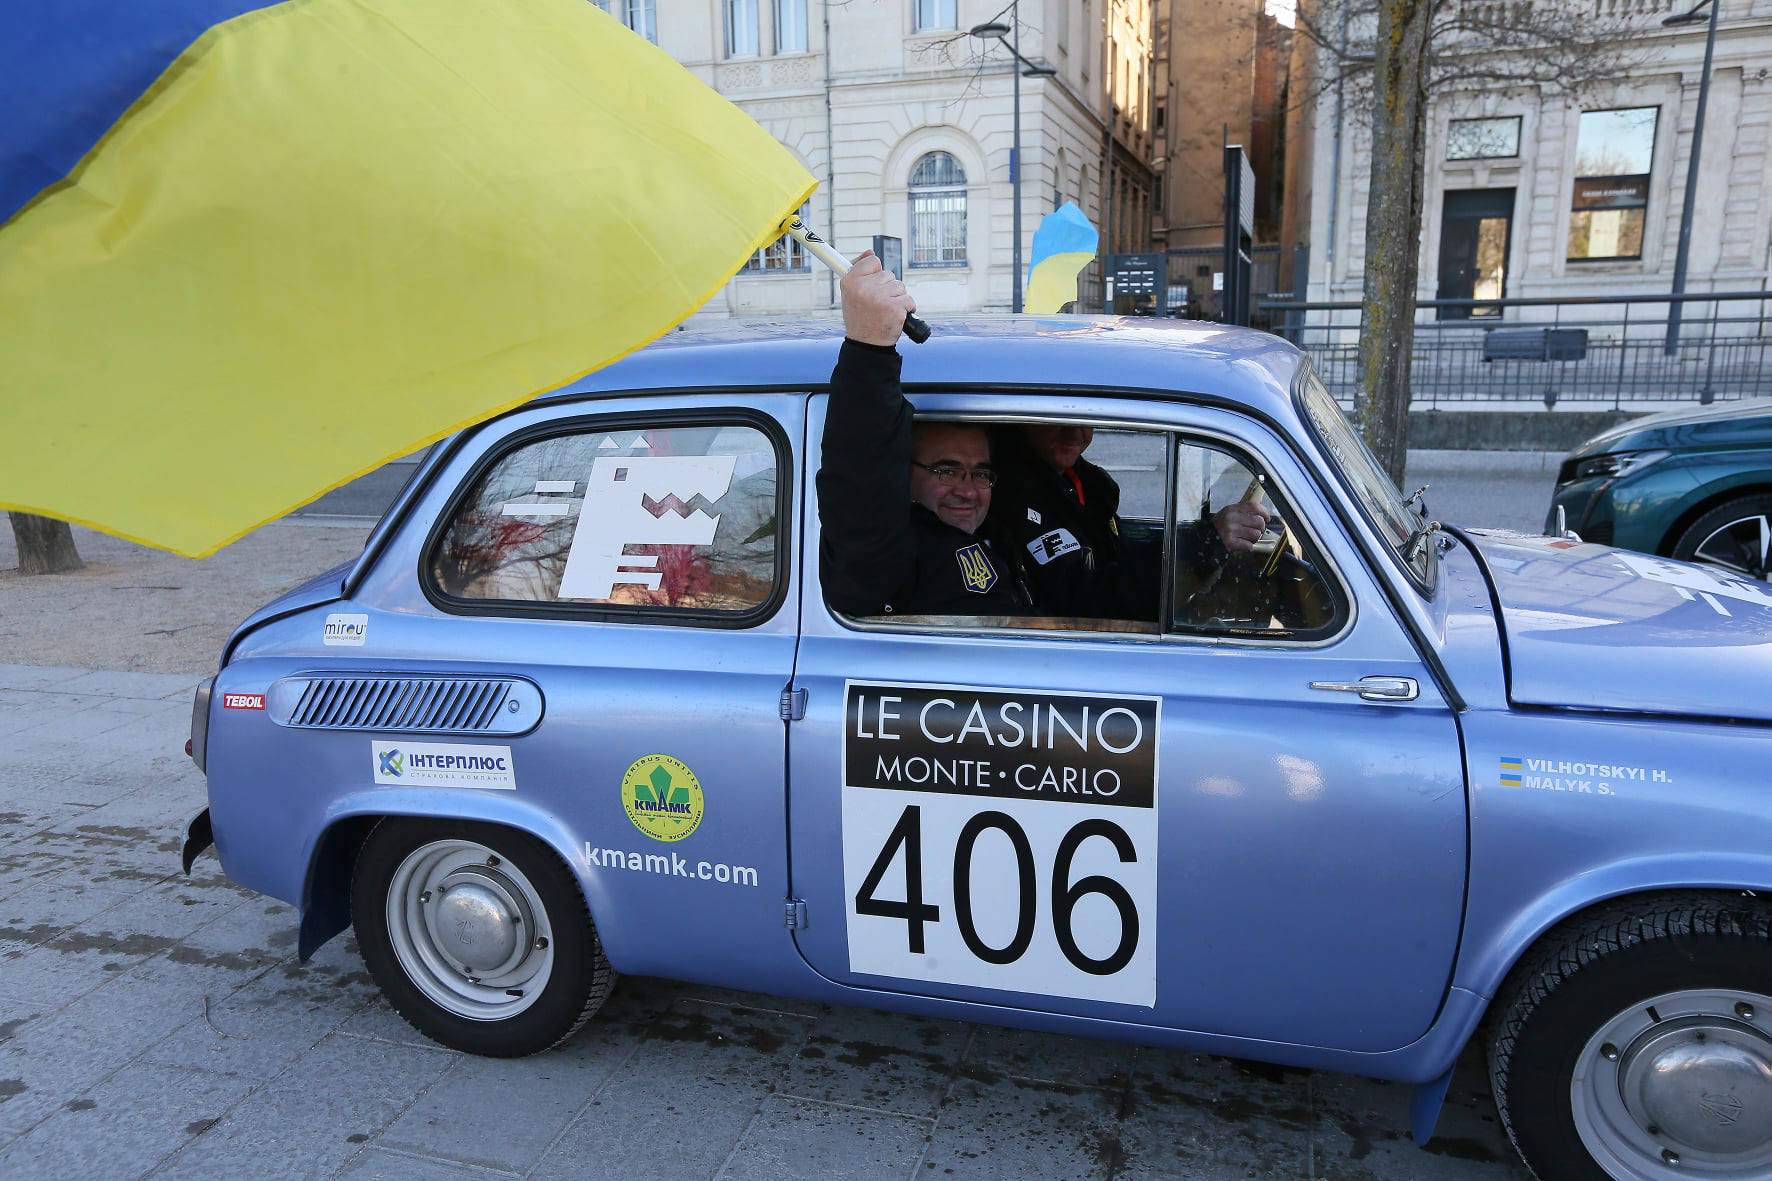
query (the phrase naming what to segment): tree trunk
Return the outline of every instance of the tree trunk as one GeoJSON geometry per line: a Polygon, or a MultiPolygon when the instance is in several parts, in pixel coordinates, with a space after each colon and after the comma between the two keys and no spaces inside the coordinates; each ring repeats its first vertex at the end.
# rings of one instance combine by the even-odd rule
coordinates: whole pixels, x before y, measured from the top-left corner
{"type": "Polygon", "coordinates": [[[17,548],[20,575],[65,573],[82,569],[84,564],[77,552],[68,522],[14,511],[9,514],[17,548]]]}
{"type": "Polygon", "coordinates": [[[1362,435],[1387,473],[1400,486],[1405,477],[1413,331],[1422,221],[1422,176],[1425,129],[1427,54],[1433,0],[1378,0],[1378,29],[1374,78],[1373,154],[1367,208],[1359,388],[1356,415],[1362,435]]]}

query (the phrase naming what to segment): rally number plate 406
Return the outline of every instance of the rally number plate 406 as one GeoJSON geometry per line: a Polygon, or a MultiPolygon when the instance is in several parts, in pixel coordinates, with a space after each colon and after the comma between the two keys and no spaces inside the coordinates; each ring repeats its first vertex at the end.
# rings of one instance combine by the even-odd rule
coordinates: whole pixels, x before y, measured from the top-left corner
{"type": "Polygon", "coordinates": [[[921,684],[846,682],[842,814],[849,967],[855,973],[1151,1007],[1156,995],[1158,829],[1157,754],[1160,700],[1154,697],[1089,695],[921,684]]]}

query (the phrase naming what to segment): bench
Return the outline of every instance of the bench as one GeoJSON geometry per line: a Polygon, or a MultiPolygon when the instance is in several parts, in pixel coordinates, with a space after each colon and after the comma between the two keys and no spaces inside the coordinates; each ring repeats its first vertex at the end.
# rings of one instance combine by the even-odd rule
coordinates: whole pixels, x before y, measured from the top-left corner
{"type": "Polygon", "coordinates": [[[1577,361],[1586,358],[1588,330],[1575,328],[1522,328],[1518,329],[1491,329],[1484,333],[1482,361],[1577,361]]]}

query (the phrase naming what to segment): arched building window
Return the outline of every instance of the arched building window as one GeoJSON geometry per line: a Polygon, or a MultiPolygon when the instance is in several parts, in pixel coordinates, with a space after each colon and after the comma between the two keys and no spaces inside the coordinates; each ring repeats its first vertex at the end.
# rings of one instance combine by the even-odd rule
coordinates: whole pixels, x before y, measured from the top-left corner
{"type": "Polygon", "coordinates": [[[621,20],[631,29],[655,44],[657,40],[655,8],[654,0],[591,0],[597,7],[621,20]]]}
{"type": "Polygon", "coordinates": [[[937,151],[924,154],[912,169],[909,180],[909,240],[908,265],[918,267],[950,267],[966,265],[966,178],[960,163],[949,153],[937,151]]]}

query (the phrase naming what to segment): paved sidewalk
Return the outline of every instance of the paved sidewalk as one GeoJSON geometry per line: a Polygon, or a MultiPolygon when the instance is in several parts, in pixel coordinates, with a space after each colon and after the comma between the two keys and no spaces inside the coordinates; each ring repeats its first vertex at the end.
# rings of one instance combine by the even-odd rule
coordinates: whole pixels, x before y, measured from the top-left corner
{"type": "Polygon", "coordinates": [[[0,664],[0,1178],[130,1178],[593,1178],[1359,1178],[1511,1181],[1523,1177],[1494,1120],[1479,1055],[1468,1055],[1429,1152],[1406,1140],[1409,1088],[1338,1075],[751,995],[654,979],[624,978],[601,1016],[563,1048],[528,1060],[485,1060],[444,1050],[418,1036],[379,1000],[350,939],[335,939],[306,967],[295,962],[296,915],[289,907],[231,884],[208,853],[188,879],[177,871],[183,823],[204,803],[203,779],[182,753],[194,678],[0,664]]]}

